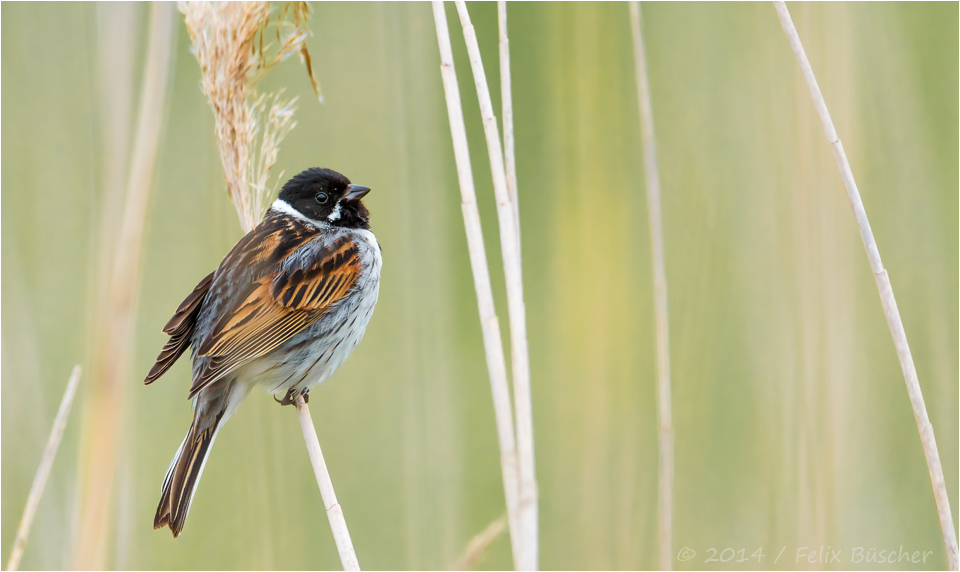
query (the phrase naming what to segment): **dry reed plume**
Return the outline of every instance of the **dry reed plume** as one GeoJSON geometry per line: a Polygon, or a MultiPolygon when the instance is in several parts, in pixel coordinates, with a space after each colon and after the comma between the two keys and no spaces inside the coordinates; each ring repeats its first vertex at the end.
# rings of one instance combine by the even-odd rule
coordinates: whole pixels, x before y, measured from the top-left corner
{"type": "MultiPolygon", "coordinates": [[[[178,5],[183,13],[202,76],[201,85],[215,115],[215,130],[228,193],[235,206],[244,232],[249,232],[259,223],[274,192],[268,185],[269,172],[276,163],[280,142],[296,124],[293,119],[295,98],[287,103],[281,99],[282,92],[275,95],[256,95],[253,88],[267,70],[295,53],[299,53],[318,97],[319,87],[313,75],[311,59],[306,44],[309,7],[306,2],[289,2],[277,15],[275,22],[275,39],[265,40],[271,29],[271,10],[269,2],[182,2],[178,5]]],[[[357,558],[341,508],[338,502],[307,405],[298,397],[296,410],[339,555],[344,570],[360,570],[357,558]]]]}
{"type": "Polygon", "coordinates": [[[289,2],[278,13],[272,27],[270,2],[181,2],[179,6],[185,20],[202,76],[201,85],[214,113],[216,135],[225,176],[226,189],[238,212],[242,228],[247,232],[259,223],[274,190],[267,185],[269,172],[276,162],[280,142],[296,124],[293,118],[295,99],[284,102],[280,93],[270,96],[254,94],[255,85],[271,67],[296,53],[300,54],[314,89],[319,96],[319,87],[313,75],[311,59],[306,44],[309,7],[306,2],[289,2]]]}

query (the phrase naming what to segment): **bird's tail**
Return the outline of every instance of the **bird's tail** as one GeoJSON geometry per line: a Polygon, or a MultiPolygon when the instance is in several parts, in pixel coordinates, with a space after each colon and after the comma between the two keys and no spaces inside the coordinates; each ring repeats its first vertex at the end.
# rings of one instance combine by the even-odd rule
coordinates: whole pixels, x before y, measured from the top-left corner
{"type": "Polygon", "coordinates": [[[211,448],[222,425],[226,420],[226,404],[216,411],[210,411],[198,406],[191,427],[180,446],[169,467],[163,482],[161,496],[154,522],[155,530],[167,525],[175,538],[182,530],[198,483],[211,448]]]}

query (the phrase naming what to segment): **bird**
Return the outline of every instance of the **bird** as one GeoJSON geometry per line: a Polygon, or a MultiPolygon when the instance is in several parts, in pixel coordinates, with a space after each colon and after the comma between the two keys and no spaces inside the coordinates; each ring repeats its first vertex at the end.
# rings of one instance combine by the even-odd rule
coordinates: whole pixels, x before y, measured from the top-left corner
{"type": "Polygon", "coordinates": [[[166,472],[154,521],[155,530],[167,526],[175,538],[181,534],[204,467],[219,431],[255,385],[262,387],[284,406],[294,403],[299,396],[308,401],[310,388],[326,380],[344,363],[362,339],[378,299],[382,257],[378,241],[369,226],[369,212],[362,201],[371,189],[355,184],[340,173],[326,168],[309,168],[288,180],[260,223],[237,242],[215,270],[201,280],[162,329],[169,337],[143,383],[152,384],[192,347],[192,383],[188,394],[193,404],[193,421],[166,472]],[[282,401],[275,396],[285,391],[282,401]]]}

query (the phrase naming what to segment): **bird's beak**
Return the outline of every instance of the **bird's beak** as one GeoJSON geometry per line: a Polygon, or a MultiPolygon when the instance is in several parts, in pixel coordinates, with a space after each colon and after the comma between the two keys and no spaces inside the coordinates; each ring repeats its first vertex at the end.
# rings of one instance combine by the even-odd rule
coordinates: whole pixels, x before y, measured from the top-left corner
{"type": "Polygon", "coordinates": [[[358,185],[350,184],[348,188],[343,200],[347,202],[355,202],[360,200],[370,192],[370,188],[358,185]]]}

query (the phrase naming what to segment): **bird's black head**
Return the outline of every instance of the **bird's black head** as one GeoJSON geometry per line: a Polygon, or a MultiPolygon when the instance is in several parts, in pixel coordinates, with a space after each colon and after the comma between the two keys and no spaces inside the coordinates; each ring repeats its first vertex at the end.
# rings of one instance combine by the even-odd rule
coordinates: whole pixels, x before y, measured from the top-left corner
{"type": "Polygon", "coordinates": [[[309,219],[339,227],[369,229],[369,212],[360,200],[371,190],[369,188],[352,184],[346,177],[335,171],[324,168],[311,168],[300,173],[289,180],[280,191],[278,198],[309,219]]]}

